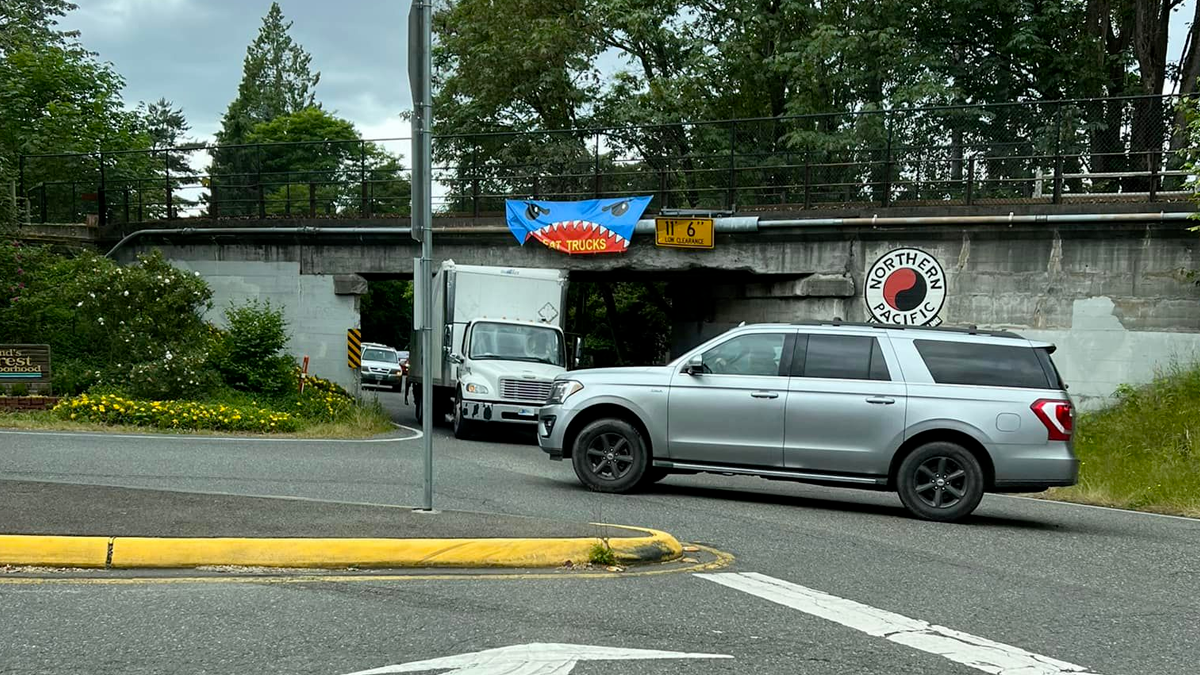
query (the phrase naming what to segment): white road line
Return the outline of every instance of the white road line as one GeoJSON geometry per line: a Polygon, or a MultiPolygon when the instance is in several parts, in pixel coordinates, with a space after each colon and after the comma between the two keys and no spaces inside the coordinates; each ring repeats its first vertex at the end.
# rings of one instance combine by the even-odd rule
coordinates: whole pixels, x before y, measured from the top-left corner
{"type": "Polygon", "coordinates": [[[413,440],[423,438],[424,434],[422,430],[392,422],[395,427],[403,429],[412,433],[414,435],[397,440],[413,440]]]}
{"type": "Polygon", "coordinates": [[[419,439],[424,436],[420,430],[393,423],[398,427],[410,432],[414,435],[397,438],[341,439],[255,437],[249,436],[216,436],[189,434],[116,434],[85,432],[65,432],[0,430],[0,435],[14,435],[89,438],[150,440],[178,440],[228,442],[324,443],[355,444],[401,442],[419,439]]]}
{"type": "Polygon", "coordinates": [[[857,630],[923,651],[941,656],[950,660],[993,675],[1096,675],[1084,667],[1033,653],[1021,649],[862,604],[757,573],[715,573],[696,576],[857,630]]]}
{"type": "Polygon", "coordinates": [[[1130,515],[1143,516],[1180,520],[1196,523],[1200,523],[1200,518],[1167,514],[1163,514],[1110,507],[1072,502],[1004,494],[994,494],[987,497],[1001,497],[1009,499],[1017,499],[1041,503],[1096,509],[1130,515]]]}

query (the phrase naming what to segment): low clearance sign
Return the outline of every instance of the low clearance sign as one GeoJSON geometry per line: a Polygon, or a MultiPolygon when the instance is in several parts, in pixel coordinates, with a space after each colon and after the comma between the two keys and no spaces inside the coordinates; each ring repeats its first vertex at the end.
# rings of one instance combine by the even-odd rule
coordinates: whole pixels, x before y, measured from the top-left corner
{"type": "Polygon", "coordinates": [[[48,345],[0,345],[0,382],[22,381],[27,382],[42,382],[49,381],[51,376],[50,365],[50,349],[48,345]]]}

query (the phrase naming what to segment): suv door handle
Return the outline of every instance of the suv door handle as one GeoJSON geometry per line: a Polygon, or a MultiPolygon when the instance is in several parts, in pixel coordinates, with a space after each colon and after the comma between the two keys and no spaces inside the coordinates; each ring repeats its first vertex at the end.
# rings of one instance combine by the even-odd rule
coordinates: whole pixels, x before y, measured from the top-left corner
{"type": "Polygon", "coordinates": [[[869,403],[873,404],[886,405],[890,405],[895,403],[894,399],[890,397],[877,396],[875,397],[869,397],[865,400],[869,403]]]}
{"type": "Polygon", "coordinates": [[[768,399],[773,399],[778,398],[779,394],[777,392],[765,391],[755,391],[750,394],[753,398],[768,399]]]}

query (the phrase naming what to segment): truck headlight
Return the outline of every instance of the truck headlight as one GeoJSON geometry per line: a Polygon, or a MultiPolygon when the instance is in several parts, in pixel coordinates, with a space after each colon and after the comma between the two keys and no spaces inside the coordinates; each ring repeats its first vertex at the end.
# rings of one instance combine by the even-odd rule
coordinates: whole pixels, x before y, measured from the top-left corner
{"type": "Polygon", "coordinates": [[[489,393],[488,389],[485,385],[472,383],[466,386],[466,392],[474,394],[485,395],[489,393]]]}
{"type": "Polygon", "coordinates": [[[578,381],[570,380],[560,380],[554,382],[551,389],[550,395],[547,401],[548,405],[560,404],[572,395],[583,389],[584,385],[578,381]]]}

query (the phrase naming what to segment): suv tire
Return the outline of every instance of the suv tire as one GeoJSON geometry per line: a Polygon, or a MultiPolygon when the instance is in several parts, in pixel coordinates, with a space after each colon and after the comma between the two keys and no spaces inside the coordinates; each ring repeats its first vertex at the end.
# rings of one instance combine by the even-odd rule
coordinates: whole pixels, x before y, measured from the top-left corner
{"type": "Polygon", "coordinates": [[[921,519],[942,522],[951,522],[963,519],[974,511],[984,495],[984,476],[980,464],[971,452],[958,444],[938,441],[919,446],[903,459],[896,475],[896,488],[902,502],[909,512],[921,519]]]}
{"type": "Polygon", "coordinates": [[[610,493],[626,493],[635,490],[641,482],[649,466],[649,456],[642,435],[630,423],[614,418],[606,418],[591,422],[580,431],[572,448],[572,462],[576,475],[582,484],[594,491],[610,493]]]}

